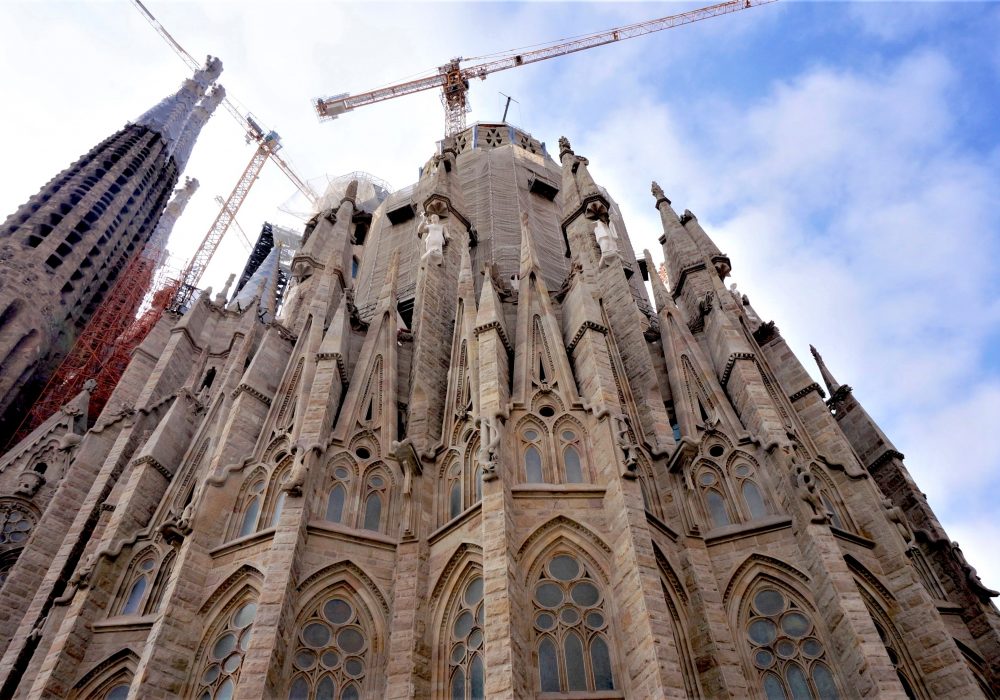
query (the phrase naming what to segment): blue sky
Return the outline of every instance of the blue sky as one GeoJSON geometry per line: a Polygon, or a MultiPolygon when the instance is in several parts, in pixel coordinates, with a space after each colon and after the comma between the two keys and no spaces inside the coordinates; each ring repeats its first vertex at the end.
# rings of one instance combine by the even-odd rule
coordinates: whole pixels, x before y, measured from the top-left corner
{"type": "MultiPolygon", "coordinates": [[[[1000,442],[994,438],[1000,416],[1000,294],[993,270],[1000,246],[1000,5],[976,3],[783,2],[507,72],[473,84],[471,120],[499,118],[503,92],[515,97],[510,119],[553,147],[561,134],[591,160],[591,171],[619,200],[636,249],[648,247],[659,260],[659,223],[648,192],[650,179],[657,179],[679,209],[691,208],[733,262],[733,277],[763,317],[773,319],[807,367],[812,342],[893,439],[951,536],[959,542],[988,585],[1000,589],[1000,562],[992,553],[1000,533],[995,503],[1000,495],[1000,442]]],[[[695,5],[675,3],[385,4],[222,2],[204,3],[149,0],[148,7],[193,55],[221,55],[226,67],[221,83],[285,138],[286,154],[307,179],[365,169],[401,188],[413,181],[444,127],[437,95],[429,92],[367,108],[330,123],[317,123],[309,103],[314,97],[368,89],[429,70],[451,58],[489,53],[678,12],[695,5]]],[[[0,172],[0,212],[10,212],[71,160],[176,87],[187,71],[128,2],[7,2],[0,5],[0,77],[5,166],[0,172]]],[[[203,184],[175,231],[171,249],[183,261],[218,211],[213,196],[227,195],[251,155],[234,120],[222,112],[208,124],[186,170],[203,184]]],[[[237,219],[252,238],[263,220],[295,222],[277,208],[293,199],[293,188],[275,167],[268,166],[237,219]]],[[[207,277],[215,285],[246,258],[237,236],[228,236],[207,277]]]]}

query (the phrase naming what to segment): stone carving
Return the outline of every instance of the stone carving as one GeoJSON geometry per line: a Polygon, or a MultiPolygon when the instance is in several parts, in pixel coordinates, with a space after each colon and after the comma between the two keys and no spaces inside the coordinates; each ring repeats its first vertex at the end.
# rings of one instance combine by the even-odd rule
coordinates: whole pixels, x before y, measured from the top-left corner
{"type": "Polygon", "coordinates": [[[43,475],[32,470],[26,470],[19,475],[18,484],[14,492],[19,495],[29,498],[33,497],[46,481],[43,475]]]}
{"type": "Polygon", "coordinates": [[[819,492],[818,484],[808,465],[797,463],[793,470],[795,482],[800,498],[807,504],[812,512],[810,521],[814,523],[824,523],[829,521],[830,514],[823,502],[819,492]]]}
{"type": "Polygon", "coordinates": [[[298,444],[293,447],[294,459],[293,465],[289,473],[289,478],[282,487],[283,491],[294,497],[301,496],[306,478],[314,460],[314,456],[322,453],[322,446],[318,443],[314,443],[308,446],[298,444]]]}
{"type": "Polygon", "coordinates": [[[632,479],[637,478],[637,461],[635,453],[636,446],[633,443],[630,436],[629,421],[626,415],[619,413],[615,418],[616,425],[617,441],[622,453],[625,472],[622,474],[623,478],[632,479]]]}
{"type": "Polygon", "coordinates": [[[889,521],[892,522],[902,538],[907,548],[914,546],[914,534],[907,521],[904,512],[888,498],[883,498],[881,502],[889,521]]]}
{"type": "Polygon", "coordinates": [[[167,543],[172,546],[178,546],[192,531],[192,526],[194,514],[194,499],[191,500],[179,514],[172,510],[162,525],[160,526],[159,531],[167,543]]]}
{"type": "Polygon", "coordinates": [[[481,431],[481,444],[477,455],[477,459],[483,470],[483,482],[494,481],[498,477],[497,470],[497,465],[499,461],[499,447],[501,436],[499,425],[502,415],[495,414],[491,417],[483,417],[477,421],[481,431]]]}
{"type": "Polygon", "coordinates": [[[421,261],[429,261],[439,267],[443,261],[443,248],[451,238],[447,231],[445,225],[440,222],[440,216],[436,214],[427,215],[422,213],[421,222],[417,230],[417,236],[425,241],[425,253],[421,256],[421,261]]]}
{"type": "Polygon", "coordinates": [[[967,561],[957,541],[952,541],[949,545],[952,554],[962,571],[968,584],[979,597],[983,599],[1000,596],[1000,592],[990,589],[984,585],[979,576],[976,569],[967,561]]]}
{"type": "Polygon", "coordinates": [[[654,197],[658,200],[663,199],[667,199],[663,190],[656,181],[652,181],[651,186],[651,192],[654,197]]]}

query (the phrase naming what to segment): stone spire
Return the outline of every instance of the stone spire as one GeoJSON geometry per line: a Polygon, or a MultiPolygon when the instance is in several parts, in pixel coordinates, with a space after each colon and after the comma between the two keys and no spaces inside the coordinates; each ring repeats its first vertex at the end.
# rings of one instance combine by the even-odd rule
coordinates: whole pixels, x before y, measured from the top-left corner
{"type": "Polygon", "coordinates": [[[674,287],[673,292],[677,293],[685,280],[681,272],[702,264],[704,259],[698,246],[690,234],[685,228],[659,185],[654,181],[650,189],[655,200],[655,206],[659,212],[663,229],[663,234],[660,239],[667,265],[669,277],[674,287]]]}
{"type": "Polygon", "coordinates": [[[181,134],[197,103],[205,94],[211,84],[222,74],[222,62],[217,58],[208,55],[204,67],[196,71],[192,77],[185,80],[179,90],[175,94],[165,98],[138,118],[135,123],[149,128],[160,133],[171,148],[180,140],[181,134]]]}
{"type": "Polygon", "coordinates": [[[273,285],[276,269],[278,265],[279,247],[275,245],[264,260],[228,306],[229,309],[241,311],[251,306],[256,298],[260,307],[267,307],[267,301],[273,292],[273,285]]]}
{"type": "Polygon", "coordinates": [[[212,89],[194,108],[190,116],[184,125],[183,130],[175,142],[175,146],[172,154],[177,164],[178,172],[182,172],[185,165],[190,156],[197,138],[202,128],[225,97],[226,93],[224,87],[220,84],[216,84],[212,89]]]}
{"type": "Polygon", "coordinates": [[[822,357],[815,347],[810,344],[810,350],[817,364],[825,384],[831,396],[837,393],[843,386],[835,379],[830,371],[827,367],[822,357]]]}
{"type": "Polygon", "coordinates": [[[199,182],[196,178],[188,177],[183,185],[175,190],[170,201],[166,206],[147,245],[147,249],[156,251],[164,248],[174,225],[185,209],[190,199],[199,187],[199,182]]]}
{"type": "Polygon", "coordinates": [[[659,274],[649,250],[644,248],[643,253],[646,264],[651,286],[653,290],[653,294],[656,305],[657,311],[662,310],[670,301],[669,293],[664,283],[659,274]]]}

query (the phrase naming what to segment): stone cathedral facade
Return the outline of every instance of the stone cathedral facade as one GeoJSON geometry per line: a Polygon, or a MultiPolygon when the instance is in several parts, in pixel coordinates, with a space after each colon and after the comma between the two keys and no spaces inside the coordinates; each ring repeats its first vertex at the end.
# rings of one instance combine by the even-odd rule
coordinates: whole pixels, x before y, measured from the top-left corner
{"type": "Polygon", "coordinates": [[[637,256],[616,205],[563,138],[555,161],[541,142],[507,124],[478,124],[443,142],[415,183],[368,210],[349,186],[340,203],[312,219],[291,265],[294,281],[277,310],[272,290],[276,265],[263,264],[235,301],[207,291],[184,316],[166,316],[141,346],[96,425],[86,425],[87,390],[0,459],[0,696],[23,698],[295,698],[994,698],[1000,680],[1000,622],[989,591],[945,534],[891,443],[852,395],[824,366],[828,400],[775,328],[724,282],[732,265],[689,211],[679,215],[655,183],[650,204],[659,209],[669,288],[657,276],[649,253],[637,256]]]}

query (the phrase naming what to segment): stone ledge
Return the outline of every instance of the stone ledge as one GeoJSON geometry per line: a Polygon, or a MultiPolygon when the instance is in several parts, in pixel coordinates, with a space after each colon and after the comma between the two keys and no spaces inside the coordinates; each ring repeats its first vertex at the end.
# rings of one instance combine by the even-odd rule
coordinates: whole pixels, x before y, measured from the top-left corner
{"type": "Polygon", "coordinates": [[[677,542],[679,535],[663,521],[659,519],[656,515],[648,511],[645,511],[647,522],[660,532],[666,536],[672,541],[677,542]]]}
{"type": "Polygon", "coordinates": [[[606,487],[590,484],[519,484],[511,487],[511,493],[514,498],[543,498],[547,499],[557,495],[568,498],[603,498],[606,492],[606,487]]]}
{"type": "Polygon", "coordinates": [[[434,531],[429,535],[428,540],[429,544],[433,545],[449,533],[470,521],[476,516],[480,514],[481,508],[481,501],[474,504],[434,531]]]}
{"type": "Polygon", "coordinates": [[[109,632],[116,633],[149,630],[158,618],[159,614],[148,614],[143,616],[131,615],[121,615],[112,617],[92,624],[93,632],[100,633],[105,633],[109,632]]]}
{"type": "Polygon", "coordinates": [[[272,539],[275,532],[275,528],[271,527],[228,542],[214,549],[209,551],[209,555],[214,558],[221,557],[244,548],[252,546],[268,540],[272,539]]]}
{"type": "Polygon", "coordinates": [[[745,538],[768,532],[789,528],[793,522],[791,516],[785,515],[772,515],[765,518],[761,518],[748,523],[743,523],[714,528],[705,534],[704,539],[707,546],[745,538]]]}
{"type": "Polygon", "coordinates": [[[869,549],[873,549],[877,545],[873,540],[858,534],[835,527],[831,525],[830,528],[831,532],[838,538],[869,549]]]}
{"type": "Polygon", "coordinates": [[[390,551],[395,551],[398,543],[396,539],[377,532],[365,530],[358,530],[322,520],[314,520],[309,522],[307,529],[308,534],[354,543],[359,543],[390,551]]]}

